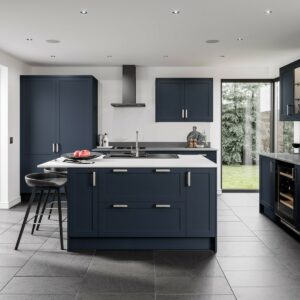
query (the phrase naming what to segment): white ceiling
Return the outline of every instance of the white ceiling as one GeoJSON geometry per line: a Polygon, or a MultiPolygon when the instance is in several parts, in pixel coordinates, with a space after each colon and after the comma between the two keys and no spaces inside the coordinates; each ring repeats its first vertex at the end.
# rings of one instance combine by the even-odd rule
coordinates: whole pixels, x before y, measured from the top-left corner
{"type": "Polygon", "coordinates": [[[300,57],[300,0],[153,0],[10,0],[0,0],[0,49],[32,64],[39,65],[116,65],[129,64],[159,66],[208,66],[231,65],[279,65],[300,57]],[[220,39],[220,44],[205,44],[207,39],[220,39]],[[49,44],[44,41],[48,39],[57,39],[62,42],[58,44],[49,44]],[[80,15],[80,9],[88,9],[88,15],[80,15]],[[175,16],[170,12],[177,8],[181,13],[175,16]],[[270,16],[264,13],[267,8],[274,12],[270,16]],[[27,36],[33,38],[31,42],[26,41],[27,36]],[[236,41],[239,36],[243,37],[243,41],[236,41]],[[56,55],[54,59],[49,55],[56,55]]]}

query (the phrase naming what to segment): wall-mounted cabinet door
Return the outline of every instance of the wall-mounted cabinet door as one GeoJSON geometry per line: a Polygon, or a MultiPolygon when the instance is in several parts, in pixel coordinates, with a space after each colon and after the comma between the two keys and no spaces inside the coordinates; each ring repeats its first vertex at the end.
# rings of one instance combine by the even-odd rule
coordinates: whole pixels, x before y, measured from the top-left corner
{"type": "Polygon", "coordinates": [[[186,79],[185,82],[185,115],[186,121],[191,122],[213,122],[213,79],[186,79]]]}
{"type": "Polygon", "coordinates": [[[184,109],[184,81],[180,79],[156,79],[156,122],[180,122],[185,120],[184,109]]]}
{"type": "Polygon", "coordinates": [[[294,120],[294,113],[295,109],[294,102],[294,68],[292,67],[288,67],[286,68],[282,68],[280,71],[280,120],[283,121],[289,121],[294,120]]]}
{"type": "Polygon", "coordinates": [[[92,119],[93,111],[93,80],[90,78],[78,78],[65,78],[59,79],[59,130],[60,152],[61,154],[75,151],[77,149],[92,149],[95,145],[96,137],[96,133],[92,134],[94,131],[94,123],[92,119]]]}
{"type": "Polygon", "coordinates": [[[99,182],[96,169],[86,169],[82,168],[80,169],[70,169],[68,173],[68,213],[69,225],[68,232],[70,237],[87,237],[96,236],[98,228],[97,211],[97,207],[98,199],[97,199],[99,182]]]}

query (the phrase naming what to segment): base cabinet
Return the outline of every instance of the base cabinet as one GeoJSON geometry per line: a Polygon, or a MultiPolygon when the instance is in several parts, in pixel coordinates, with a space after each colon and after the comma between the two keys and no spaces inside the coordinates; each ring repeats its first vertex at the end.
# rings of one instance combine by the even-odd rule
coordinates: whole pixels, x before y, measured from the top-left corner
{"type": "MultiPolygon", "coordinates": [[[[175,244],[178,249],[185,239],[190,238],[188,245],[192,246],[194,242],[205,247],[210,247],[210,239],[215,240],[216,234],[216,169],[87,169],[83,170],[79,168],[69,170],[68,176],[69,188],[69,239],[75,238],[98,238],[104,243],[106,238],[130,239],[135,238],[139,239],[152,238],[156,239],[169,238],[177,239],[175,244]]],[[[96,241],[92,239],[91,245],[95,245],[96,241]]],[[[160,245],[159,240],[155,240],[153,246],[156,242],[160,245]]],[[[76,245],[81,242],[77,239],[76,245]]],[[[117,243],[114,248],[118,249],[117,243]]]]}

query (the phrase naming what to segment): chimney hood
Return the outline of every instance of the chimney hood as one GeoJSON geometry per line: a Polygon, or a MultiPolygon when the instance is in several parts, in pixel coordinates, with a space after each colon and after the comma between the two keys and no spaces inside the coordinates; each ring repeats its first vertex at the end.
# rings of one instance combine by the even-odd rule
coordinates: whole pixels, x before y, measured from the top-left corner
{"type": "Polygon", "coordinates": [[[136,100],[136,66],[134,65],[123,65],[123,70],[122,85],[123,83],[122,92],[122,102],[120,103],[112,103],[110,104],[114,107],[145,107],[145,103],[137,103],[136,100]]]}

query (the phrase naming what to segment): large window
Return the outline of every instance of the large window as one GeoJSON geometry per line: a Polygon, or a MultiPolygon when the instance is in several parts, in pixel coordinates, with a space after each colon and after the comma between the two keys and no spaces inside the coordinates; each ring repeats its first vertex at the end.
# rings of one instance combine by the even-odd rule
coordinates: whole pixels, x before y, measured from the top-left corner
{"type": "Polygon", "coordinates": [[[222,81],[222,189],[227,190],[258,190],[259,186],[258,167],[259,154],[265,152],[270,152],[271,148],[271,140],[272,133],[271,129],[272,117],[272,91],[273,85],[272,81],[254,81],[222,81]]]}

